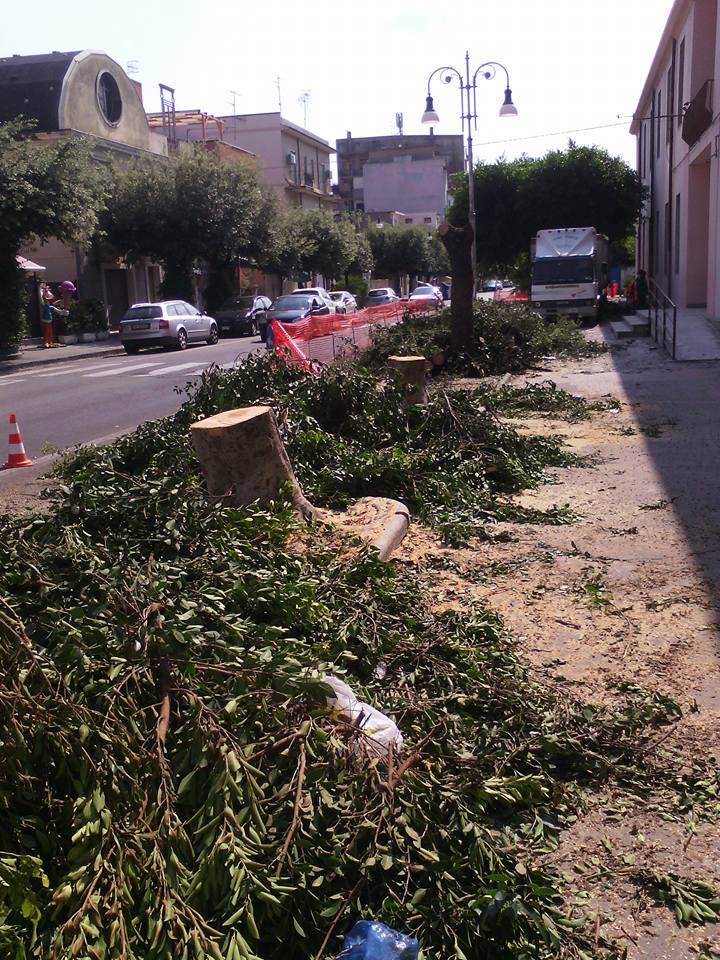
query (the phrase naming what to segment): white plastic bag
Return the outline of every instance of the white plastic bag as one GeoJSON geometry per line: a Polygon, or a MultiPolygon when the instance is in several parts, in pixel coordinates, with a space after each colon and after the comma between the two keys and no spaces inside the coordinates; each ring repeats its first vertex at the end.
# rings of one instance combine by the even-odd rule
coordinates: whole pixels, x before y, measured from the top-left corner
{"type": "Polygon", "coordinates": [[[403,736],[394,721],[369,704],[359,701],[348,684],[333,675],[324,675],[324,681],[333,691],[333,696],[327,698],[327,704],[362,732],[356,742],[358,751],[372,755],[381,756],[387,754],[391,744],[396,752],[401,751],[403,744],[403,736]]]}

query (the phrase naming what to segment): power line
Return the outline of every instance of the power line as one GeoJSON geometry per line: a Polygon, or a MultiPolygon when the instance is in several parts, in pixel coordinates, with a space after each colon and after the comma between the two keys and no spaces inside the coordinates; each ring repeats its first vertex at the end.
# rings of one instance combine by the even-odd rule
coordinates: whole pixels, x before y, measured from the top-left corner
{"type": "Polygon", "coordinates": [[[478,142],[476,146],[494,145],[499,144],[557,136],[622,126],[627,126],[626,122],[622,121],[599,125],[538,134],[521,137],[507,138],[501,140],[478,142]]]}

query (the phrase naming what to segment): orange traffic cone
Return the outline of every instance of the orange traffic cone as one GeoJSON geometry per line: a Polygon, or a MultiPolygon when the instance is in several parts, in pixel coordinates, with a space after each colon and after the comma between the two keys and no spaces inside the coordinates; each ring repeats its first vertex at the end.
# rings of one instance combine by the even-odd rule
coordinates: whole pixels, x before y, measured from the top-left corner
{"type": "Polygon", "coordinates": [[[9,435],[9,451],[8,458],[2,469],[6,469],[33,465],[33,461],[27,457],[17,422],[15,414],[10,414],[9,417],[10,430],[9,435]]]}

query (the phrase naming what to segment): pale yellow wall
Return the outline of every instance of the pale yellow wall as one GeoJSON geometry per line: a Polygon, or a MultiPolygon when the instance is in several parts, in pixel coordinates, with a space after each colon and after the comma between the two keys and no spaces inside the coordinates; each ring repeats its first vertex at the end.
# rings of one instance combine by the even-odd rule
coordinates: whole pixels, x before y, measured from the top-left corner
{"type": "Polygon", "coordinates": [[[138,93],[123,69],[108,56],[101,52],[83,51],[71,64],[65,76],[59,110],[59,129],[64,130],[74,130],[149,152],[167,154],[167,144],[164,138],[157,136],[149,127],[144,109],[138,93]],[[120,119],[116,126],[109,124],[102,115],[97,98],[97,77],[104,71],[112,75],[118,86],[122,101],[122,111],[120,119]]]}

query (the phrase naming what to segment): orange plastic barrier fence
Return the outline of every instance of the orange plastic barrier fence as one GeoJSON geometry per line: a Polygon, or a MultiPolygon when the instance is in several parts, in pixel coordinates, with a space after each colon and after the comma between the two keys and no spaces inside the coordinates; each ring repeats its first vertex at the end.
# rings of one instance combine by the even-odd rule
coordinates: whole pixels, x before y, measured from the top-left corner
{"type": "Polygon", "coordinates": [[[379,323],[396,323],[407,313],[425,313],[439,308],[427,301],[411,301],[399,301],[365,308],[354,313],[316,316],[290,324],[283,324],[276,320],[272,320],[273,334],[273,351],[287,362],[299,365],[308,371],[316,372],[318,363],[331,361],[346,354],[346,349],[336,349],[335,334],[340,334],[345,343],[355,350],[370,343],[367,328],[379,323]],[[318,356],[313,358],[309,353],[313,341],[320,341],[324,338],[330,338],[330,345],[326,342],[323,349],[317,349],[318,356]]]}

